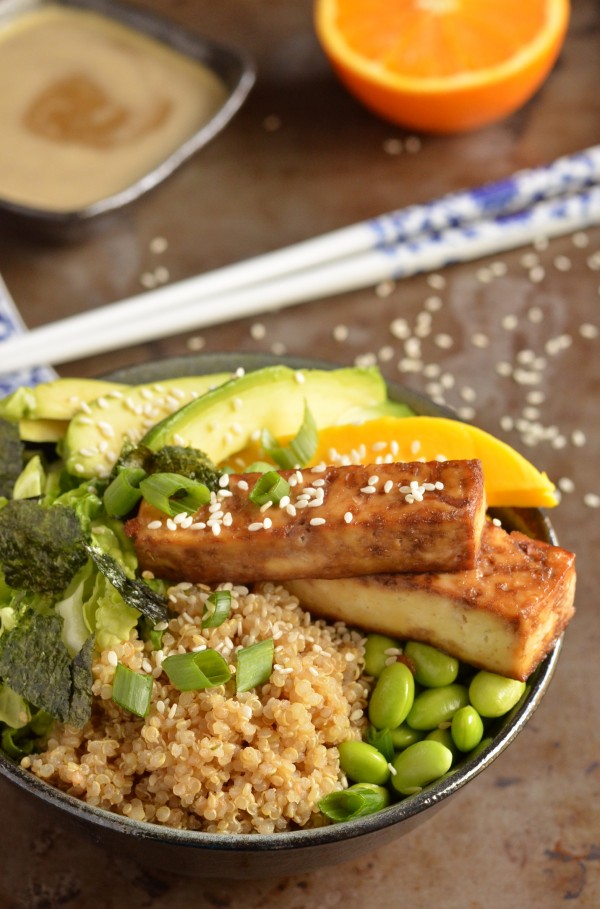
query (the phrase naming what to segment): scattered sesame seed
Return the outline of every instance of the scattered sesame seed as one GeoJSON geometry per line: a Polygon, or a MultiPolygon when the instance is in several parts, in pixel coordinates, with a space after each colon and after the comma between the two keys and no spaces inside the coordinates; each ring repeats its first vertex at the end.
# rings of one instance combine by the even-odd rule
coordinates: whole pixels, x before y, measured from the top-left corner
{"type": "Polygon", "coordinates": [[[579,332],[580,336],[586,339],[591,340],[598,338],[599,334],[599,330],[597,326],[591,323],[582,323],[579,328],[579,332]]]}
{"type": "Polygon", "coordinates": [[[255,532],[263,529],[263,523],[261,522],[253,522],[249,525],[248,526],[248,530],[252,532],[255,532]]]}
{"type": "Polygon", "coordinates": [[[489,347],[490,343],[490,339],[488,335],[482,332],[475,332],[471,337],[471,342],[475,347],[483,349],[489,347]]]}
{"type": "Polygon", "coordinates": [[[557,482],[558,488],[564,493],[571,493],[575,491],[575,484],[571,478],[567,477],[561,477],[557,482]]]}
{"type": "Polygon", "coordinates": [[[382,298],[386,298],[390,296],[395,289],[396,285],[393,280],[387,280],[378,283],[375,287],[375,292],[378,297],[382,298]]]}
{"type": "Polygon", "coordinates": [[[309,523],[310,523],[311,526],[320,526],[325,524],[327,519],[319,517],[316,517],[311,519],[309,523]]]}
{"type": "Polygon", "coordinates": [[[148,531],[149,530],[156,530],[161,528],[162,526],[162,521],[158,520],[155,520],[150,522],[147,526],[148,531]]]}
{"type": "Polygon", "coordinates": [[[168,247],[168,243],[167,239],[161,236],[156,236],[150,241],[149,248],[151,253],[159,255],[165,252],[168,247]]]}
{"type": "Polygon", "coordinates": [[[249,485],[247,481],[240,479],[237,484],[239,489],[246,491],[249,489],[249,485]]]}
{"type": "Polygon", "coordinates": [[[306,381],[306,377],[304,373],[299,370],[295,372],[295,377],[294,375],[295,381],[299,384],[304,384],[306,381]]]}
{"type": "Polygon", "coordinates": [[[529,280],[533,283],[541,283],[545,277],[545,270],[542,265],[538,265],[531,269],[528,274],[529,280]]]}
{"type": "Polygon", "coordinates": [[[434,336],[434,341],[435,345],[441,349],[449,349],[453,346],[454,342],[453,338],[448,334],[443,333],[439,333],[434,336]]]}
{"type": "Polygon", "coordinates": [[[586,248],[589,244],[589,239],[588,235],[583,232],[576,232],[571,238],[573,245],[577,248],[586,248]]]}
{"type": "Polygon", "coordinates": [[[266,333],[266,327],[261,323],[254,323],[250,328],[250,333],[251,337],[255,340],[261,340],[265,337],[266,333]]]}
{"type": "Polygon", "coordinates": [[[587,493],[584,497],[583,501],[586,506],[592,508],[600,508],[600,496],[595,493],[587,493]]]}
{"type": "Polygon", "coordinates": [[[410,337],[411,331],[407,321],[403,318],[397,318],[392,321],[389,328],[391,334],[396,338],[402,340],[408,339],[410,337]]]}
{"type": "Polygon", "coordinates": [[[187,340],[186,345],[189,350],[194,351],[198,351],[204,348],[206,343],[205,339],[201,336],[192,336],[187,340]]]}
{"type": "Polygon", "coordinates": [[[405,140],[404,146],[406,151],[410,154],[414,154],[418,152],[421,148],[421,140],[418,136],[410,135],[405,140]]]}
{"type": "Polygon", "coordinates": [[[376,488],[375,487],[371,485],[367,485],[367,486],[361,488],[360,491],[365,494],[373,494],[377,492],[376,488]]]}
{"type": "Polygon", "coordinates": [[[368,482],[368,486],[375,486],[379,481],[379,476],[377,475],[373,475],[369,478],[368,482]]]}
{"type": "Polygon", "coordinates": [[[168,518],[166,522],[166,524],[167,528],[171,531],[173,531],[177,530],[177,525],[173,519],[172,518],[168,518]]]}
{"type": "Polygon", "coordinates": [[[571,441],[574,446],[578,447],[582,447],[586,444],[587,440],[585,433],[581,430],[574,430],[571,435],[571,441]]]}
{"type": "Polygon", "coordinates": [[[386,481],[383,488],[385,494],[388,494],[393,488],[393,482],[391,479],[386,481]]]}
{"type": "Polygon", "coordinates": [[[565,272],[570,270],[572,266],[571,259],[567,256],[563,255],[559,255],[555,257],[553,264],[558,271],[565,272]]]}
{"type": "Polygon", "coordinates": [[[344,514],[344,520],[347,524],[351,523],[353,519],[353,513],[349,511],[344,514]]]}
{"type": "Polygon", "coordinates": [[[527,317],[529,321],[535,324],[538,324],[542,322],[544,317],[544,313],[541,307],[537,306],[530,308],[527,313],[527,317]]]}
{"type": "Polygon", "coordinates": [[[384,152],[390,155],[397,155],[402,153],[403,149],[403,144],[401,139],[395,138],[389,138],[384,141],[382,145],[384,152]]]}
{"type": "Polygon", "coordinates": [[[332,332],[333,338],[338,342],[344,342],[348,339],[350,332],[349,327],[343,324],[338,324],[340,325],[335,326],[332,332]]]}

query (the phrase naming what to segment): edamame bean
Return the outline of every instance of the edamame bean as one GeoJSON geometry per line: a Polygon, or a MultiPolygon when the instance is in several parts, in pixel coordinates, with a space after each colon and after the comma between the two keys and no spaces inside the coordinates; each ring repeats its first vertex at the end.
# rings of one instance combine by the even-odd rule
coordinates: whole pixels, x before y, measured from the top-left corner
{"type": "Polygon", "coordinates": [[[473,706],[468,705],[457,710],[452,719],[451,730],[451,737],[456,747],[462,752],[468,752],[477,747],[483,737],[484,727],[482,719],[473,706]]]}
{"type": "Polygon", "coordinates": [[[395,729],[390,730],[390,734],[393,746],[396,751],[402,750],[422,739],[424,736],[424,732],[412,729],[405,722],[395,729]]]}
{"type": "Polygon", "coordinates": [[[362,741],[346,741],[339,745],[340,766],[347,777],[358,783],[370,783],[381,785],[386,783],[390,774],[389,766],[384,756],[374,747],[362,741]]]}
{"type": "Polygon", "coordinates": [[[481,717],[493,718],[503,716],[516,705],[526,688],[525,682],[515,680],[487,671],[482,670],[475,675],[469,686],[469,698],[472,705],[481,717]]]}
{"type": "Polygon", "coordinates": [[[370,698],[368,709],[370,722],[378,729],[388,728],[393,729],[399,726],[406,718],[413,704],[414,696],[414,678],[409,668],[403,662],[395,662],[382,670],[370,698]]]}
{"type": "Polygon", "coordinates": [[[469,703],[468,689],[463,685],[455,683],[441,688],[427,689],[418,694],[414,699],[413,705],[405,720],[412,729],[423,730],[432,730],[444,723],[449,723],[457,710],[469,703]]]}
{"type": "Polygon", "coordinates": [[[415,680],[420,684],[429,688],[445,686],[451,684],[456,680],[459,669],[459,661],[434,647],[420,642],[410,641],[406,645],[404,650],[405,654],[413,663],[415,667],[415,680]]]}
{"type": "Polygon", "coordinates": [[[452,752],[453,758],[458,754],[458,750],[453,740],[450,728],[439,728],[430,731],[426,736],[426,740],[436,741],[442,744],[452,752]]]}
{"type": "Polygon", "coordinates": [[[320,811],[334,821],[345,821],[371,814],[381,810],[389,805],[390,799],[390,794],[387,788],[373,784],[359,783],[342,790],[332,792],[322,798],[319,802],[320,811]]]}
{"type": "Polygon", "coordinates": [[[390,657],[395,655],[385,651],[396,650],[399,654],[401,650],[400,642],[394,638],[384,635],[373,633],[367,636],[365,644],[365,672],[370,675],[376,678],[380,675],[390,657]]]}
{"type": "Polygon", "coordinates": [[[392,776],[392,786],[400,793],[404,795],[414,794],[433,781],[441,777],[449,770],[452,763],[452,752],[439,742],[425,739],[410,746],[400,753],[395,759],[393,765],[395,772],[392,776]]]}

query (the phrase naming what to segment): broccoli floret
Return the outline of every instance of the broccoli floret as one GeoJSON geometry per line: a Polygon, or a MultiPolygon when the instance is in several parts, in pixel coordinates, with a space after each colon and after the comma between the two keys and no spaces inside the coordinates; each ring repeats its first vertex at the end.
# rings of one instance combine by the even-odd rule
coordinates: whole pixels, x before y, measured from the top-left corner
{"type": "Polygon", "coordinates": [[[123,468],[142,468],[148,475],[156,473],[176,473],[194,481],[202,483],[212,491],[216,491],[221,473],[205,453],[192,447],[176,446],[165,446],[155,452],[143,445],[135,446],[127,443],[122,450],[114,472],[113,477],[123,468]]]}
{"type": "Polygon", "coordinates": [[[204,452],[197,449],[180,446],[166,446],[153,453],[151,473],[175,473],[205,485],[209,490],[216,491],[221,473],[204,452]]]}
{"type": "Polygon", "coordinates": [[[85,537],[76,513],[71,507],[56,505],[46,508],[31,499],[10,500],[0,511],[0,567],[9,586],[39,593],[58,593],[64,590],[76,572],[86,562],[85,537]]]}
{"type": "Polygon", "coordinates": [[[20,438],[18,424],[0,418],[0,497],[12,498],[14,483],[23,470],[24,446],[20,438]]]}

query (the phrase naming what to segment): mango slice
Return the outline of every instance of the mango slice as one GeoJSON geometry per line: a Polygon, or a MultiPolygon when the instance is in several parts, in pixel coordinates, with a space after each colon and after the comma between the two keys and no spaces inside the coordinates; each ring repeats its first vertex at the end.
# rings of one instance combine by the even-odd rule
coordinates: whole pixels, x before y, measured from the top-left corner
{"type": "Polygon", "coordinates": [[[336,426],[320,430],[319,445],[311,464],[322,462],[339,463],[339,455],[349,455],[354,463],[374,463],[378,457],[385,459],[389,454],[397,461],[434,460],[438,458],[455,459],[480,459],[483,466],[487,498],[489,506],[538,507],[553,507],[558,503],[555,487],[546,474],[540,471],[523,456],[506,443],[472,425],[442,417],[415,416],[400,419],[385,417],[357,425],[336,426]]]}

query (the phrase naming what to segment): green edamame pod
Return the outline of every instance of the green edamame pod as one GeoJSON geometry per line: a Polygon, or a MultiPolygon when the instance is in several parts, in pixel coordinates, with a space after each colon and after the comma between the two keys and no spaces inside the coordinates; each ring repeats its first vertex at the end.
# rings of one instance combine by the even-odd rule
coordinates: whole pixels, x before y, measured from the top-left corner
{"type": "Polygon", "coordinates": [[[415,730],[409,727],[405,722],[398,727],[390,731],[390,735],[394,749],[398,751],[402,750],[422,739],[425,735],[423,731],[415,730]]]}
{"type": "Polygon", "coordinates": [[[453,739],[450,727],[442,728],[439,727],[426,734],[425,738],[427,740],[436,741],[442,744],[452,752],[453,758],[458,754],[458,750],[453,739]]]}
{"type": "Polygon", "coordinates": [[[452,719],[451,730],[451,737],[456,747],[462,752],[468,752],[474,749],[480,742],[483,736],[484,728],[483,721],[473,706],[468,705],[459,709],[454,715],[452,719]]]}
{"type": "Polygon", "coordinates": [[[375,633],[367,635],[365,646],[365,672],[369,675],[377,678],[385,667],[388,660],[396,654],[388,652],[391,651],[401,652],[401,646],[399,641],[391,637],[375,633]]]}
{"type": "Polygon", "coordinates": [[[490,672],[482,670],[475,675],[469,686],[469,700],[481,717],[494,718],[502,716],[512,709],[518,702],[525,690],[526,686],[525,682],[515,680],[490,672]]]}
{"type": "Polygon", "coordinates": [[[383,785],[388,781],[390,773],[388,763],[383,755],[374,747],[363,741],[349,741],[339,744],[339,755],[341,768],[348,778],[358,783],[372,783],[378,785],[383,785]]]}
{"type": "Polygon", "coordinates": [[[403,795],[409,795],[418,792],[425,786],[441,777],[450,769],[452,762],[452,752],[439,742],[425,739],[412,745],[397,755],[393,765],[395,772],[392,776],[392,786],[403,795]]]}
{"type": "Polygon", "coordinates": [[[390,792],[384,787],[372,784],[360,783],[352,786],[345,790],[333,792],[323,797],[319,802],[320,811],[333,821],[345,821],[371,814],[381,810],[389,805],[390,799],[390,792]]]}
{"type": "Polygon", "coordinates": [[[378,729],[393,729],[399,726],[406,718],[412,706],[414,698],[414,678],[409,668],[402,661],[383,667],[370,699],[368,709],[370,722],[378,729]]]}
{"type": "Polygon", "coordinates": [[[457,677],[459,669],[459,661],[434,647],[420,642],[411,641],[406,644],[404,653],[411,660],[415,667],[415,680],[420,684],[429,688],[446,686],[453,683],[457,677]]]}
{"type": "Polygon", "coordinates": [[[470,702],[467,688],[455,682],[454,684],[438,688],[427,689],[418,694],[406,719],[407,724],[411,727],[418,730],[432,730],[445,723],[449,724],[456,711],[470,702]]]}

